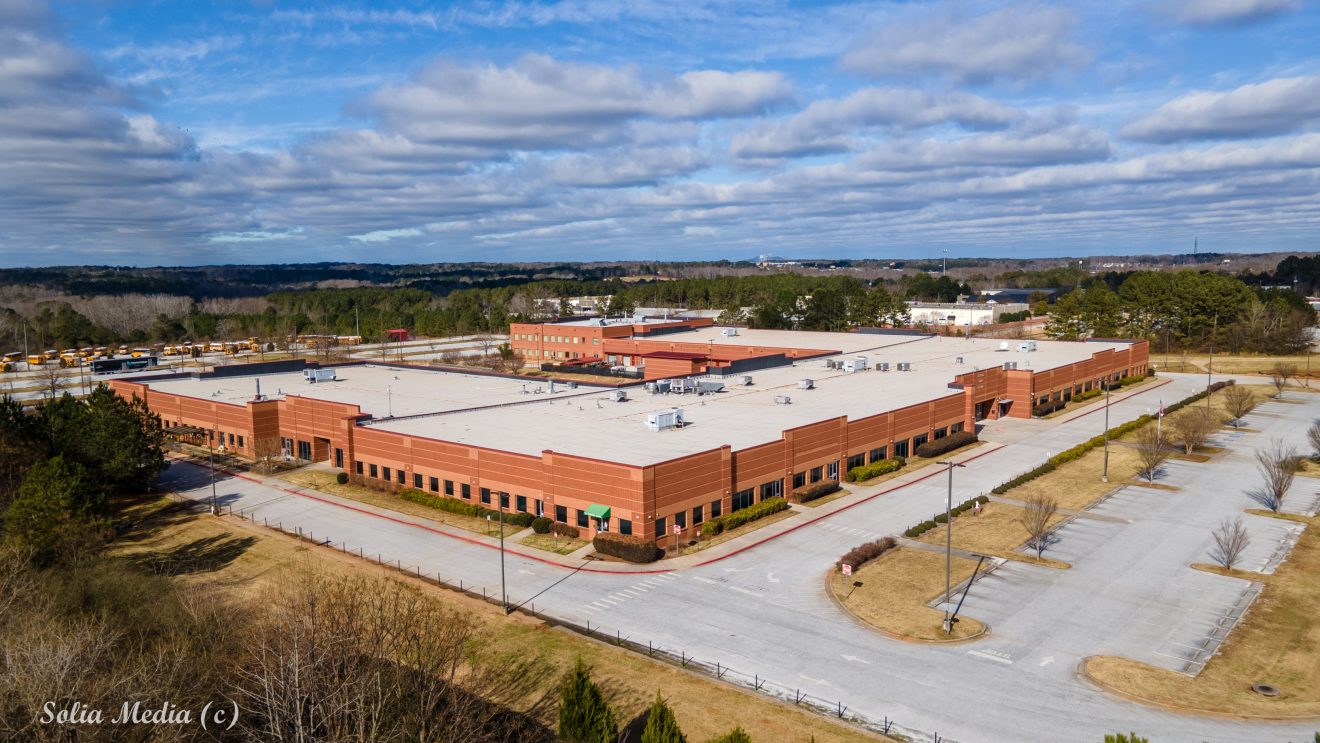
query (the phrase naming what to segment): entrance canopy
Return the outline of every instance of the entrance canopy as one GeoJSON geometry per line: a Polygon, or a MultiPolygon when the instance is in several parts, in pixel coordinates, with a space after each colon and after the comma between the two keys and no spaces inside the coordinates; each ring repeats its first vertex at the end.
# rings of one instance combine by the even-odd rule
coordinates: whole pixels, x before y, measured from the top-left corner
{"type": "Polygon", "coordinates": [[[592,504],[584,511],[588,516],[604,520],[608,520],[610,516],[611,510],[609,507],[598,504],[592,504]]]}

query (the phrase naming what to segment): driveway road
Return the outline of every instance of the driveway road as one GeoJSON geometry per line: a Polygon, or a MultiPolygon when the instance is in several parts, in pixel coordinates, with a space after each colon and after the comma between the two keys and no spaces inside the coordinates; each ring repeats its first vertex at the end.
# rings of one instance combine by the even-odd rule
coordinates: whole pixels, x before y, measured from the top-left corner
{"type": "MultiPolygon", "coordinates": [[[[540,613],[621,635],[736,670],[740,676],[769,678],[773,687],[843,702],[851,711],[877,721],[887,717],[920,740],[939,734],[950,741],[1099,740],[1105,732],[1132,729],[1157,741],[1298,741],[1311,738],[1315,723],[1258,723],[1176,714],[1131,703],[1103,693],[1076,675],[1079,659],[1094,653],[1119,652],[1148,662],[1198,631],[1199,611],[1213,611],[1251,583],[1190,571],[1186,563],[1204,560],[1204,544],[1219,515],[1252,506],[1238,488],[1251,479],[1248,451],[1232,451],[1205,465],[1172,465],[1166,481],[1183,486],[1181,491],[1120,492],[1099,510],[1133,523],[1079,519],[1063,530],[1056,552],[1075,562],[1073,570],[1057,571],[1010,563],[973,587],[964,611],[991,623],[989,638],[968,644],[933,646],[897,642],[863,627],[837,608],[824,591],[824,577],[838,555],[867,538],[895,533],[943,508],[947,480],[930,476],[711,563],[663,573],[583,572],[509,553],[506,571],[511,602],[533,602],[540,613]],[[1185,616],[1189,621],[1167,628],[1136,621],[1185,616]]],[[[218,487],[221,500],[236,510],[326,539],[447,579],[500,591],[499,555],[478,538],[405,517],[397,518],[322,494],[295,495],[257,482],[225,477],[218,487]]],[[[1093,405],[1086,413],[1053,420],[998,422],[985,429],[982,438],[1004,444],[954,474],[956,504],[1103,430],[1103,407],[1093,405]]],[[[1250,424],[1261,433],[1240,434],[1236,447],[1255,447],[1280,434],[1297,437],[1313,417],[1320,417],[1320,396],[1294,394],[1300,404],[1270,403],[1250,424]]],[[[1169,375],[1171,381],[1114,404],[1111,426],[1202,389],[1204,376],[1169,375]]],[[[195,500],[210,497],[209,474],[195,465],[176,463],[161,477],[162,483],[195,500]]]]}

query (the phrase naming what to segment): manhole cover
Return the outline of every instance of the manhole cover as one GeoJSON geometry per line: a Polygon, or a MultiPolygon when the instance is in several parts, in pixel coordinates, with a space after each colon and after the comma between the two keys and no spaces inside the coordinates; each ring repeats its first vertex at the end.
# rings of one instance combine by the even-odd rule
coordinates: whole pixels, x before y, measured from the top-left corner
{"type": "Polygon", "coordinates": [[[1280,692],[1277,687],[1269,684],[1258,684],[1252,684],[1252,690],[1257,693],[1267,697],[1277,697],[1280,692]]]}

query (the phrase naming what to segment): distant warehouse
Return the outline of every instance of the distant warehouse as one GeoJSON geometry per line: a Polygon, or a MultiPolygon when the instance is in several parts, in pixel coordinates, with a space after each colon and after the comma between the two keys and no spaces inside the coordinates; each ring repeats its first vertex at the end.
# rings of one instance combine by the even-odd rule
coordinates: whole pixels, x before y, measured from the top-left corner
{"type": "Polygon", "coordinates": [[[168,425],[203,430],[210,441],[244,457],[275,453],[300,460],[328,462],[357,482],[387,489],[413,488],[496,508],[541,515],[584,528],[587,536],[606,530],[646,536],[662,544],[689,537],[703,521],[822,480],[838,480],[851,467],[911,453],[924,442],[967,430],[983,419],[1029,418],[1034,406],[1097,388],[1104,380],[1145,373],[1149,361],[1146,341],[1024,342],[911,335],[777,331],[716,327],[707,319],[629,319],[512,325],[509,344],[529,362],[632,369],[629,380],[609,380],[610,386],[367,363],[335,366],[331,374],[254,364],[186,377],[119,379],[110,384],[120,395],[143,397],[168,425]]]}

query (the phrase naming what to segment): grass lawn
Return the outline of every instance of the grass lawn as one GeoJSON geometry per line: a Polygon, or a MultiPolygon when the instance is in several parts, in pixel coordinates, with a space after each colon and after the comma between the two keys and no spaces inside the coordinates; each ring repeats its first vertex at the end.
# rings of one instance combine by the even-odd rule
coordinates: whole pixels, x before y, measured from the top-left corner
{"type": "MultiPolygon", "coordinates": [[[[1216,354],[1213,359],[1213,372],[1219,374],[1241,374],[1268,375],[1275,364],[1281,362],[1295,365],[1298,376],[1302,376],[1306,369],[1306,355],[1287,356],[1243,355],[1224,355],[1216,354]]],[[[1207,355],[1197,355],[1183,356],[1176,352],[1170,355],[1167,365],[1161,349],[1151,348],[1151,364],[1160,371],[1196,373],[1204,373],[1209,360],[1207,355]]],[[[1320,375],[1320,363],[1312,362],[1311,369],[1312,378],[1320,375]]]]}
{"type": "Polygon", "coordinates": [[[720,534],[712,537],[703,537],[694,545],[686,545],[680,550],[676,551],[672,549],[666,551],[666,558],[695,553],[713,546],[742,536],[779,521],[795,515],[795,511],[787,509],[747,523],[734,529],[727,529],[720,534]]]}
{"type": "MultiPolygon", "coordinates": [[[[351,484],[340,485],[336,480],[336,473],[320,470],[303,469],[280,476],[290,483],[378,507],[426,519],[487,536],[498,537],[501,530],[498,522],[491,522],[484,519],[456,514],[404,500],[394,494],[351,484]]],[[[509,529],[506,525],[506,536],[510,533],[509,529]]]]}
{"type": "MultiPolygon", "coordinates": [[[[900,547],[865,565],[848,578],[835,570],[830,579],[830,588],[842,605],[860,620],[887,634],[906,640],[930,642],[973,637],[984,632],[985,626],[972,617],[961,615],[951,638],[943,629],[943,611],[926,605],[943,594],[946,574],[945,556],[936,552],[900,547]],[[854,582],[860,582],[861,586],[853,587],[854,582]]],[[[955,586],[970,577],[977,561],[955,557],[952,562],[952,581],[955,586]]]]}
{"type": "MultiPolygon", "coordinates": [[[[952,541],[955,548],[977,553],[1002,557],[1060,568],[1068,568],[1069,564],[1048,558],[1048,548],[1043,559],[1038,560],[1033,553],[1027,555],[1016,551],[1028,538],[1028,533],[1019,520],[1023,513],[1023,509],[1007,503],[992,502],[985,505],[978,516],[969,511],[953,520],[952,541]]],[[[919,536],[918,540],[929,544],[944,545],[947,537],[944,524],[919,536]]],[[[1066,517],[1057,513],[1050,521],[1051,528],[1066,517]]],[[[942,572],[940,578],[942,584],[943,578],[942,572]]]]}
{"type": "MultiPolygon", "coordinates": [[[[127,559],[177,566],[171,573],[182,582],[223,591],[235,598],[255,600],[305,580],[310,573],[329,576],[356,574],[380,580],[401,580],[446,606],[464,613],[484,628],[476,633],[504,651],[540,657],[562,676],[579,657],[592,667],[594,679],[602,686],[621,726],[649,706],[658,690],[666,697],[689,741],[705,741],[740,724],[757,741],[816,741],[820,743],[859,743],[886,739],[712,679],[602,643],[551,628],[537,620],[516,614],[506,618],[500,609],[462,595],[399,576],[391,571],[324,548],[311,548],[242,521],[190,514],[163,499],[139,507],[143,516],[154,512],[156,524],[130,534],[130,539],[117,543],[115,550],[127,559]]],[[[553,729],[557,723],[553,706],[544,722],[553,729]]]]}
{"type": "Polygon", "coordinates": [[[517,544],[563,555],[569,554],[589,544],[589,540],[576,539],[550,534],[539,534],[533,533],[516,542],[517,544]]]}
{"type": "MultiPolygon", "coordinates": [[[[1315,576],[1320,573],[1320,519],[1296,519],[1310,524],[1286,560],[1270,575],[1234,572],[1264,584],[1264,591],[1198,677],[1194,678],[1121,657],[1097,657],[1086,660],[1085,671],[1104,687],[1155,704],[1239,716],[1284,717],[1320,717],[1320,621],[1320,583],[1315,576]],[[1278,698],[1266,698],[1249,690],[1253,683],[1275,684],[1282,691],[1278,698]]],[[[1218,567],[1207,570],[1222,572],[1218,567]]]]}

